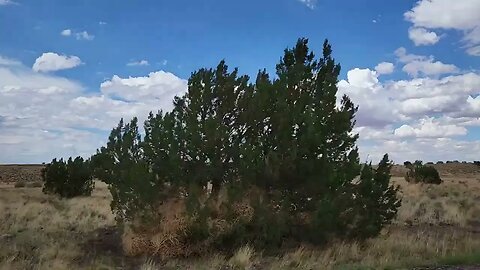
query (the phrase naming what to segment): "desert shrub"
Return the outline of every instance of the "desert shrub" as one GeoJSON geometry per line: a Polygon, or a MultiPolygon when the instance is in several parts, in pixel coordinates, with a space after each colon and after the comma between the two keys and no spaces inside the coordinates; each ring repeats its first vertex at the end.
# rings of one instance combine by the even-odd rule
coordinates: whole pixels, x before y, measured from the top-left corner
{"type": "Polygon", "coordinates": [[[54,159],[42,170],[42,178],[44,182],[43,188],[43,192],[49,194],[56,194],[61,197],[70,198],[78,196],[89,196],[93,190],[94,184],[89,162],[88,160],[86,161],[81,157],[76,157],[75,159],[69,158],[66,162],[62,159],[58,160],[54,159]]]}
{"type": "Polygon", "coordinates": [[[26,187],[27,184],[26,181],[21,180],[16,182],[15,181],[14,187],[17,188],[21,188],[26,187]]]}
{"type": "Polygon", "coordinates": [[[432,166],[427,166],[422,164],[422,162],[416,162],[415,165],[411,166],[405,177],[406,181],[409,182],[417,183],[434,184],[440,184],[443,182],[442,181],[437,170],[432,166]]]}
{"type": "Polygon", "coordinates": [[[442,161],[437,161],[436,165],[437,164],[444,164],[444,162],[442,161]]]}
{"type": "Polygon", "coordinates": [[[413,164],[409,161],[405,161],[404,164],[404,166],[408,168],[409,167],[413,164]]]}
{"type": "Polygon", "coordinates": [[[433,162],[428,162],[425,164],[429,165],[433,165],[435,163],[433,162]]]}
{"type": "Polygon", "coordinates": [[[473,161],[474,165],[480,166],[480,161],[473,161]]]}
{"type": "MultiPolygon", "coordinates": [[[[174,98],[174,109],[170,112],[151,113],[144,124],[145,136],[141,138],[136,118],[125,125],[122,119],[118,126],[112,130],[107,145],[98,150],[92,158],[95,176],[108,184],[113,198],[111,206],[119,222],[144,236],[150,235],[160,243],[169,220],[163,206],[175,203],[182,205],[175,218],[182,217],[181,229],[172,234],[176,241],[165,241],[195,247],[212,245],[238,247],[250,242],[257,247],[279,247],[286,239],[322,243],[336,237],[362,239],[377,235],[381,228],[392,220],[400,203],[397,197],[397,189],[390,185],[390,162],[386,155],[376,170],[369,164],[361,168],[356,145],[358,134],[353,133],[357,108],[346,95],[337,103],[337,86],[340,67],[333,58],[330,44],[325,40],[322,54],[318,59],[309,49],[307,39],[299,39],[295,47],[287,49],[276,68],[276,76],[272,80],[265,70],[259,72],[254,83],[249,83],[249,77],[238,75],[238,69],[230,71],[223,60],[213,69],[201,69],[193,73],[188,81],[188,90],[183,96],[174,98]]],[[[180,245],[170,250],[181,250],[180,245]]]]}

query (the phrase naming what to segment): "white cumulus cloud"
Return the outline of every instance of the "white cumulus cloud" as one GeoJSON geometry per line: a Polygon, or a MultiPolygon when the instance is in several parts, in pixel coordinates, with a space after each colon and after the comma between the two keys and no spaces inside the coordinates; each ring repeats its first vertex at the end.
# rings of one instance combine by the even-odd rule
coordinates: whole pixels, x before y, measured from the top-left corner
{"type": "Polygon", "coordinates": [[[159,71],[155,72],[151,72],[148,76],[140,77],[134,77],[122,78],[116,75],[113,76],[111,80],[106,81],[101,84],[101,92],[106,95],[113,98],[118,98],[129,101],[152,101],[156,100],[165,105],[161,107],[170,107],[174,96],[185,92],[187,88],[187,81],[179,78],[171,73],[163,71],[159,71]]]}
{"type": "Polygon", "coordinates": [[[459,71],[458,67],[452,64],[445,64],[439,61],[434,61],[434,59],[430,59],[425,61],[413,61],[405,65],[402,70],[411,76],[416,77],[420,75],[424,75],[428,76],[445,74],[458,73],[459,71]]]}
{"type": "Polygon", "coordinates": [[[439,61],[435,61],[434,56],[428,56],[430,57],[420,55],[408,54],[405,48],[401,47],[394,52],[400,62],[405,64],[402,69],[402,70],[411,76],[416,77],[420,75],[425,76],[439,75],[446,74],[457,73],[460,71],[459,68],[452,64],[446,64],[439,61]]]}
{"type": "Polygon", "coordinates": [[[468,130],[464,127],[451,124],[444,124],[437,120],[432,117],[428,117],[421,120],[413,126],[405,124],[398,128],[394,132],[395,136],[402,137],[432,138],[442,138],[455,136],[466,135],[468,130]]]}
{"type": "Polygon", "coordinates": [[[381,62],[383,63],[379,63],[375,68],[376,72],[379,74],[389,74],[393,73],[395,67],[393,63],[387,62],[381,62]]]}
{"type": "Polygon", "coordinates": [[[72,32],[71,29],[63,29],[65,30],[61,31],[61,35],[64,36],[71,36],[72,32]]]}
{"type": "Polygon", "coordinates": [[[431,45],[435,44],[440,40],[440,36],[438,36],[435,32],[426,30],[425,28],[416,28],[414,27],[409,29],[409,38],[413,41],[416,46],[427,45],[431,45]]]}
{"type": "MultiPolygon", "coordinates": [[[[87,157],[93,153],[99,147],[105,144],[108,133],[118,122],[120,118],[130,119],[134,116],[138,116],[140,123],[145,119],[150,111],[165,110],[171,110],[173,96],[185,94],[186,88],[186,81],[170,73],[161,71],[153,73],[146,77],[138,77],[120,78],[116,76],[101,85],[101,91],[89,91],[77,82],[48,73],[38,73],[27,67],[16,60],[8,60],[15,65],[0,65],[0,150],[0,163],[29,163],[48,162],[54,157],[64,157],[80,155],[87,157]],[[117,99],[116,97],[128,98],[128,101],[117,99]],[[119,86],[118,92],[112,88],[119,86]]],[[[1,56],[0,59],[10,59],[1,56]]]]}
{"type": "Polygon", "coordinates": [[[411,10],[407,11],[404,15],[405,19],[411,22],[415,28],[435,29],[456,30],[464,34],[463,42],[465,42],[467,49],[467,53],[478,56],[477,51],[470,48],[480,45],[480,1],[476,0],[464,0],[460,1],[442,0],[419,0],[411,10]]]}
{"type": "Polygon", "coordinates": [[[38,57],[33,65],[32,69],[37,72],[45,72],[61,70],[66,69],[70,69],[78,66],[82,64],[82,62],[79,57],[75,56],[60,55],[56,53],[50,52],[46,52],[48,53],[44,53],[39,57],[38,57]]]}

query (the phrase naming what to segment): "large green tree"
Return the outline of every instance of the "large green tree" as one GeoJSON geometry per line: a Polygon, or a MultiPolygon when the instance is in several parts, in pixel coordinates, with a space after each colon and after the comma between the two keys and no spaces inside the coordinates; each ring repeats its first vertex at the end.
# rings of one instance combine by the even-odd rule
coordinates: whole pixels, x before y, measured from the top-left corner
{"type": "Polygon", "coordinates": [[[358,154],[355,143],[359,135],[353,134],[354,118],[357,109],[346,95],[337,103],[337,85],[340,66],[334,61],[330,44],[326,41],[323,48],[323,56],[315,60],[315,55],[308,49],[308,39],[299,39],[295,47],[287,50],[277,66],[277,78],[272,81],[266,72],[259,72],[251,104],[244,118],[248,129],[246,143],[242,149],[246,159],[243,163],[247,168],[243,170],[251,173],[253,168],[256,172],[255,181],[268,189],[279,190],[294,203],[296,208],[313,210],[318,198],[352,180],[359,173],[358,154]]]}
{"type": "MultiPolygon", "coordinates": [[[[201,69],[191,74],[186,95],[174,99],[174,109],[170,112],[151,113],[144,125],[146,137],[141,141],[136,118],[126,125],[122,121],[113,129],[106,147],[102,147],[93,158],[97,176],[109,184],[113,197],[112,208],[121,220],[130,220],[148,213],[155,213],[156,205],[173,197],[185,199],[187,209],[195,221],[191,231],[202,239],[212,232],[208,220],[220,215],[220,210],[210,211],[209,204],[198,199],[205,196],[205,189],[211,183],[214,196],[224,188],[228,195],[248,202],[253,208],[253,217],[243,223],[235,223],[233,234],[226,237],[234,242],[250,241],[266,245],[279,245],[285,237],[315,242],[327,240],[331,236],[369,237],[374,235],[395,216],[398,207],[397,190],[389,185],[391,166],[386,155],[375,171],[369,164],[361,170],[356,143],[358,135],[353,132],[357,108],[347,96],[339,97],[337,85],[340,68],[333,57],[331,45],[325,40],[321,56],[317,57],[309,48],[307,39],[299,39],[293,48],[286,49],[276,68],[276,76],[271,76],[264,70],[258,72],[255,82],[249,82],[248,76],[240,76],[237,69],[230,71],[223,60],[213,69],[201,69]]],[[[226,206],[228,215],[233,214],[231,203],[226,206]]]]}

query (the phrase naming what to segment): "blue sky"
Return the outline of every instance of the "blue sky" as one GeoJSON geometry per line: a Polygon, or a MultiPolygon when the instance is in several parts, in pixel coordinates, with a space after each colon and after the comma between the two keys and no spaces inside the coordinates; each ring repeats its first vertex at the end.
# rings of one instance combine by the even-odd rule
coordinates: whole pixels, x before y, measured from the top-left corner
{"type": "MultiPolygon", "coordinates": [[[[410,25],[403,17],[403,13],[412,7],[415,1],[383,1],[379,0],[359,1],[319,1],[313,10],[297,0],[253,1],[131,1],[23,1],[18,4],[0,9],[2,24],[0,35],[6,39],[0,45],[0,51],[4,54],[31,65],[41,52],[50,51],[79,56],[86,65],[59,74],[81,81],[94,90],[105,77],[115,74],[123,76],[138,76],[159,68],[167,69],[185,79],[196,68],[213,66],[224,57],[230,65],[240,67],[241,71],[253,76],[260,69],[265,67],[272,71],[285,47],[292,46],[298,37],[308,37],[314,49],[320,49],[324,38],[328,38],[333,43],[336,58],[342,64],[344,73],[353,67],[372,67],[382,61],[394,59],[393,51],[401,46],[410,49],[413,45],[405,33],[410,25]],[[80,32],[86,30],[95,40],[78,42],[75,38],[66,38],[58,34],[65,29],[80,32]],[[125,62],[147,58],[151,66],[134,69],[127,67],[125,62]],[[164,60],[168,61],[164,68],[161,64],[164,60]]],[[[446,40],[439,46],[417,49],[418,54],[438,54],[442,61],[458,62],[467,67],[478,68],[478,60],[465,55],[458,45],[454,34],[451,40],[446,40]]]]}
{"type": "Polygon", "coordinates": [[[358,131],[361,137],[360,148],[363,156],[376,158],[384,152],[391,152],[396,160],[411,158],[434,159],[473,159],[480,148],[479,134],[480,99],[475,99],[480,91],[480,0],[465,0],[458,4],[444,0],[398,1],[368,0],[312,0],[180,1],[52,1],[0,0],[0,107],[0,146],[7,150],[0,154],[0,163],[47,161],[55,155],[88,154],[103,143],[105,135],[120,117],[128,117],[158,108],[168,109],[171,97],[184,91],[186,79],[195,68],[215,66],[222,58],[232,67],[239,67],[241,73],[254,76],[259,69],[265,68],[272,73],[285,47],[292,46],[299,37],[309,37],[311,48],[319,53],[325,37],[331,41],[336,59],[342,66],[340,92],[349,94],[360,107],[358,131]],[[41,138],[38,142],[52,147],[29,145],[22,139],[27,128],[34,128],[41,138]],[[457,145],[456,150],[439,149],[446,145],[457,145]],[[58,108],[65,115],[56,115],[52,108],[58,108]],[[95,124],[88,124],[87,118],[95,119],[95,124]],[[46,126],[39,126],[45,118],[46,126]],[[383,62],[383,69],[377,65],[383,62]]]}

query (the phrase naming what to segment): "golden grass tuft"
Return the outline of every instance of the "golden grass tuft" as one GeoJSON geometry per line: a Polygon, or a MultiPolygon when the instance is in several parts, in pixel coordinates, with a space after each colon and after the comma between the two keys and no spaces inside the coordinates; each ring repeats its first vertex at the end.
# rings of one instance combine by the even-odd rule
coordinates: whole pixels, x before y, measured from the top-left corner
{"type": "Polygon", "coordinates": [[[247,245],[238,249],[234,254],[229,260],[228,262],[229,266],[233,268],[233,269],[246,270],[251,269],[253,265],[254,261],[255,252],[254,249],[247,245]]]}

